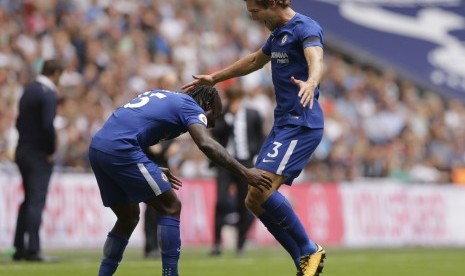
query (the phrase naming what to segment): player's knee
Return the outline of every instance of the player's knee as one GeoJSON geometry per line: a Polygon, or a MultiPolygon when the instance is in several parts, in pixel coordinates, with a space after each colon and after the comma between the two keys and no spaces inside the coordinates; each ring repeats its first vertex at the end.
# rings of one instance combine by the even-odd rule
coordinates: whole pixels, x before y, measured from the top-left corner
{"type": "Polygon", "coordinates": [[[173,207],[173,212],[172,216],[177,217],[181,216],[180,215],[180,213],[182,208],[182,204],[180,200],[178,199],[177,198],[174,202],[173,207]]]}
{"type": "Polygon", "coordinates": [[[165,209],[165,214],[163,215],[171,216],[177,218],[181,217],[180,216],[182,205],[181,201],[177,198],[173,200],[169,203],[169,204],[165,206],[164,211],[165,209]]]}
{"type": "Polygon", "coordinates": [[[138,209],[134,209],[132,210],[126,214],[118,217],[118,220],[122,222],[125,227],[130,231],[136,228],[137,225],[140,219],[140,210],[138,209]]]}
{"type": "Polygon", "coordinates": [[[140,219],[140,215],[138,214],[132,214],[127,220],[125,224],[131,229],[135,229],[138,224],[138,223],[140,219]]]}
{"type": "Polygon", "coordinates": [[[260,208],[262,203],[261,195],[256,191],[254,190],[250,190],[246,197],[245,202],[246,207],[253,212],[258,208],[260,208]]]}

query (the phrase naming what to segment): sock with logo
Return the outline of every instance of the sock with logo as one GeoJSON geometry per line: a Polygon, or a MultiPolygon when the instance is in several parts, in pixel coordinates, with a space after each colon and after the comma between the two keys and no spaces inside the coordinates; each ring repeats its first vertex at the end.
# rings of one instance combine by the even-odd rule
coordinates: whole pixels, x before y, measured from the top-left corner
{"type": "Polygon", "coordinates": [[[316,252],[316,244],[312,241],[309,238],[304,227],[297,216],[293,209],[291,205],[282,194],[276,191],[262,204],[262,206],[270,216],[274,218],[279,226],[286,232],[291,236],[300,249],[300,256],[312,254],[316,252]]]}
{"type": "Polygon", "coordinates": [[[181,242],[180,235],[180,222],[179,220],[169,216],[161,216],[158,221],[158,239],[162,257],[162,276],[178,276],[178,261],[180,257],[181,242]]]}
{"type": "Polygon", "coordinates": [[[274,237],[284,248],[291,256],[297,268],[299,265],[300,255],[301,255],[299,246],[297,244],[288,232],[283,229],[277,222],[268,212],[265,212],[258,217],[261,222],[266,226],[268,230],[274,237]]]}
{"type": "Polygon", "coordinates": [[[128,239],[114,234],[109,232],[106,239],[103,250],[103,256],[99,270],[99,276],[108,276],[113,275],[122,259],[124,251],[128,243],[128,239]]]}

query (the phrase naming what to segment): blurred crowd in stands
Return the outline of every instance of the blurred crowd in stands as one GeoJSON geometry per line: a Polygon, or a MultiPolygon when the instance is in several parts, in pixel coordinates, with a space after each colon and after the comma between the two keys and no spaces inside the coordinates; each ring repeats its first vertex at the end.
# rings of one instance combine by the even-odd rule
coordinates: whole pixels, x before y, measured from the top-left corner
{"type": "MultiPolygon", "coordinates": [[[[14,169],[13,156],[17,138],[15,127],[18,100],[26,83],[34,79],[44,59],[57,58],[63,61],[66,68],[59,85],[60,100],[56,125],[59,137],[59,149],[56,155],[56,171],[89,172],[90,168],[87,156],[88,145],[92,136],[114,109],[144,90],[159,87],[162,78],[170,75],[177,89],[192,79],[192,74],[209,72],[259,48],[268,35],[268,31],[249,20],[243,1],[205,0],[48,0],[26,1],[0,0],[0,171],[14,169]]],[[[461,168],[465,167],[465,104],[458,99],[447,99],[434,92],[424,90],[392,71],[367,66],[333,50],[328,42],[325,56],[326,72],[321,85],[321,101],[325,114],[325,137],[298,181],[349,181],[368,178],[389,178],[397,181],[446,183],[465,181],[461,168]]],[[[267,67],[244,78],[219,84],[220,93],[234,82],[239,83],[247,94],[247,104],[258,109],[266,121],[263,131],[268,132],[271,127],[274,103],[270,69],[267,67]]],[[[170,152],[169,163],[183,177],[212,177],[214,173],[203,155],[197,151],[189,138],[180,137],[170,152]]]]}

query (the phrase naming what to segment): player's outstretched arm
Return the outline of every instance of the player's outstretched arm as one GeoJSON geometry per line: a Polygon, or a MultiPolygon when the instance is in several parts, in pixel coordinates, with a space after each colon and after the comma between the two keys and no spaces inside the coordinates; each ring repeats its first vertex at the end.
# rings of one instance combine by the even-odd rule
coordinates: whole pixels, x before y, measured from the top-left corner
{"type": "Polygon", "coordinates": [[[204,85],[208,85],[212,86],[222,81],[236,77],[243,76],[248,74],[261,68],[270,61],[270,57],[264,54],[260,48],[259,50],[240,59],[229,66],[216,72],[209,75],[193,75],[194,81],[186,84],[181,88],[184,90],[189,90],[195,86],[204,85]]]}
{"type": "Polygon", "coordinates": [[[246,168],[228,153],[226,149],[222,146],[210,136],[205,126],[200,124],[194,124],[189,126],[189,133],[199,148],[207,157],[218,165],[223,167],[229,170],[233,173],[245,179],[249,185],[253,186],[261,191],[265,189],[270,189],[272,180],[260,170],[253,168],[246,168]]]}

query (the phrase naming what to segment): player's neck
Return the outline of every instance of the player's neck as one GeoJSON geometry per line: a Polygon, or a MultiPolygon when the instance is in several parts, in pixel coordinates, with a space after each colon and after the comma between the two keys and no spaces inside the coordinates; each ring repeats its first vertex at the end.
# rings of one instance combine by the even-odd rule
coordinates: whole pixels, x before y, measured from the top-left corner
{"type": "Polygon", "coordinates": [[[279,20],[277,28],[281,27],[288,23],[288,22],[292,20],[292,19],[296,14],[296,12],[292,9],[288,7],[288,8],[283,9],[279,14],[279,20]]]}

